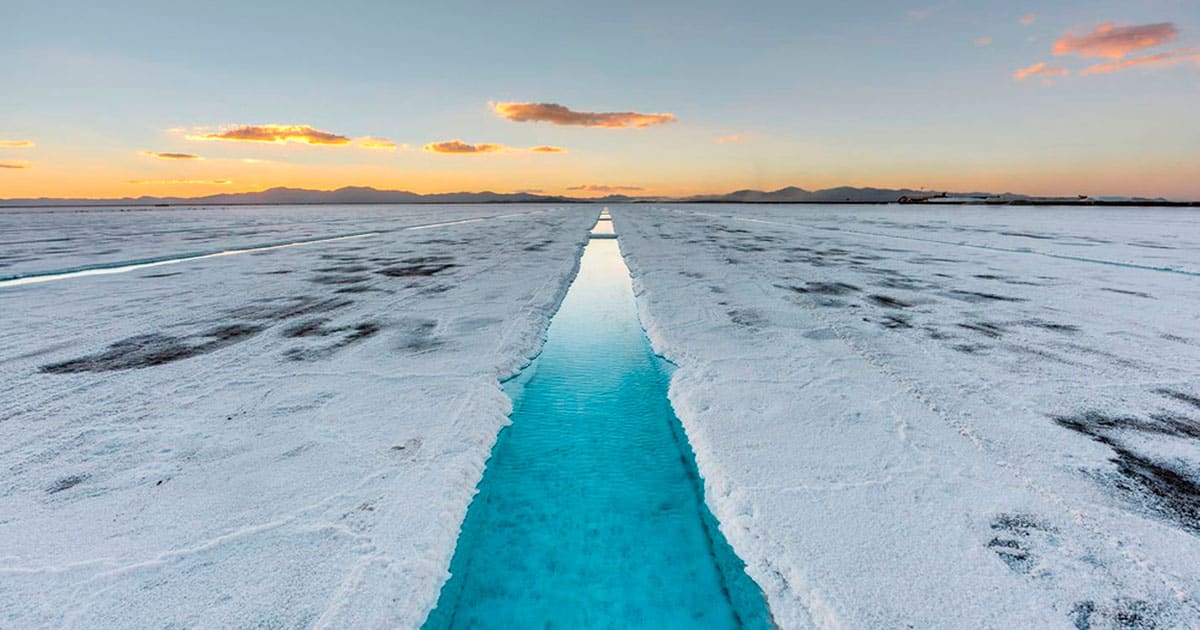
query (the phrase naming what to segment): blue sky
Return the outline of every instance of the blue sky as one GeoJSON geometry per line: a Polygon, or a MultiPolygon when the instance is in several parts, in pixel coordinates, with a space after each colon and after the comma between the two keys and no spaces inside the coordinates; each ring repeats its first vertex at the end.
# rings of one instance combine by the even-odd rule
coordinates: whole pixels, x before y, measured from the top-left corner
{"type": "Polygon", "coordinates": [[[1200,128],[1193,113],[1200,96],[1200,3],[1163,0],[1136,2],[946,2],[610,3],[603,4],[446,2],[442,3],[43,2],[9,6],[0,29],[0,144],[28,140],[33,146],[0,146],[1,177],[0,196],[199,194],[286,185],[324,188],[361,184],[426,192],[471,189],[564,191],[582,185],[640,188],[652,193],[681,194],[751,187],[862,185],[998,190],[1051,194],[1129,194],[1200,198],[1200,128]],[[488,105],[503,102],[560,104],[578,112],[671,113],[675,121],[641,128],[609,128],[507,120],[488,105]],[[390,152],[342,146],[187,139],[247,125],[306,126],[348,138],[387,138],[399,146],[390,152]],[[1085,48],[1055,55],[1054,44],[1070,34],[1120,44],[1105,25],[1150,37],[1128,48],[1085,48]],[[508,147],[488,154],[444,154],[423,147],[453,139],[508,147]],[[1086,67],[1132,60],[1119,70],[1079,75],[1086,67]],[[145,152],[189,154],[205,159],[157,159],[145,152]],[[1014,73],[1041,63],[1043,71],[1018,80],[1014,73]],[[539,145],[562,147],[562,153],[530,153],[539,145]]]}

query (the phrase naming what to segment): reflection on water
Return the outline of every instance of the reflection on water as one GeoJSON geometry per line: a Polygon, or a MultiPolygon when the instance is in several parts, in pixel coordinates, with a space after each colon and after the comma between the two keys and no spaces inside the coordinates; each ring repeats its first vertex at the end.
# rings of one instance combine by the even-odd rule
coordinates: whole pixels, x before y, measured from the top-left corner
{"type": "Polygon", "coordinates": [[[450,569],[452,574],[425,628],[638,627],[671,628],[770,627],[763,597],[717,529],[715,521],[704,504],[692,454],[667,398],[668,366],[653,354],[638,322],[629,276],[615,240],[595,240],[587,246],[577,278],[550,327],[542,355],[509,387],[516,400],[511,426],[502,431],[464,524],[450,569]]]}
{"type": "Polygon", "coordinates": [[[591,231],[594,234],[615,234],[612,221],[598,221],[591,231]]]}

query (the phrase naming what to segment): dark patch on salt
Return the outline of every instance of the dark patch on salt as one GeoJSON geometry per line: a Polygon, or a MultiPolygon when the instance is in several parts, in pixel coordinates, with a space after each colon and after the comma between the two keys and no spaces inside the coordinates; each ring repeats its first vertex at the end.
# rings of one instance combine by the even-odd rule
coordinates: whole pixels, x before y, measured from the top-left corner
{"type": "Polygon", "coordinates": [[[978,303],[992,301],[1017,302],[1024,302],[1028,299],[990,293],[960,290],[954,290],[947,293],[948,297],[971,303],[978,303]]]}
{"type": "Polygon", "coordinates": [[[329,298],[320,298],[312,296],[290,296],[286,297],[269,299],[258,303],[231,310],[229,314],[234,318],[262,321],[282,321],[297,317],[331,312],[352,305],[353,301],[347,299],[329,298]]]}
{"type": "Polygon", "coordinates": [[[157,366],[209,353],[249,339],[263,330],[261,326],[240,323],[218,327],[197,335],[185,337],[174,337],[156,333],[131,337],[113,343],[105,351],[63,362],[42,366],[40,372],[57,374],[115,371],[157,366]]]}
{"type": "Polygon", "coordinates": [[[901,309],[910,308],[914,305],[912,304],[891,296],[879,294],[872,294],[867,296],[867,300],[877,305],[889,308],[901,309]]]}
{"type": "Polygon", "coordinates": [[[354,344],[373,336],[382,330],[382,325],[375,322],[363,322],[355,325],[335,327],[325,327],[322,322],[314,321],[300,324],[285,331],[285,335],[293,337],[328,337],[336,335],[342,335],[340,339],[330,345],[314,348],[297,347],[289,349],[284,353],[286,359],[294,361],[312,361],[327,358],[339,351],[354,344]]]}
{"type": "Polygon", "coordinates": [[[1200,427],[1194,420],[1159,413],[1148,420],[1130,416],[1114,416],[1095,411],[1088,411],[1072,416],[1051,416],[1056,423],[1109,447],[1114,455],[1110,460],[1119,476],[1112,479],[1112,484],[1136,503],[1175,522],[1194,533],[1200,533],[1200,485],[1187,468],[1174,462],[1153,460],[1149,456],[1135,451],[1121,440],[1122,433],[1135,432],[1200,440],[1200,427]]]}
{"type": "Polygon", "coordinates": [[[1164,396],[1189,405],[1200,410],[1200,397],[1176,390],[1168,388],[1159,388],[1154,390],[1154,393],[1164,396]]]}
{"type": "Polygon", "coordinates": [[[994,552],[1013,571],[1022,574],[1029,574],[1037,563],[1037,558],[1033,551],[1033,535],[1053,531],[1051,527],[1038,521],[1033,516],[1018,514],[1002,514],[993,519],[990,527],[996,534],[986,546],[994,552]]]}
{"type": "Polygon", "coordinates": [[[804,287],[792,286],[790,288],[797,293],[806,294],[835,295],[846,295],[853,292],[858,292],[862,290],[858,287],[850,284],[838,282],[829,283],[823,282],[808,282],[804,287]]]}
{"type": "Polygon", "coordinates": [[[1006,236],[1012,236],[1032,239],[1041,240],[1054,240],[1055,236],[1023,232],[1009,232],[1005,231],[999,233],[1006,236]]]}
{"type": "Polygon", "coordinates": [[[1100,290],[1108,292],[1150,299],[1154,299],[1152,295],[1143,292],[1106,287],[1102,287],[1100,290]]]}
{"type": "Polygon", "coordinates": [[[80,484],[88,480],[91,476],[87,474],[75,474],[58,479],[45,491],[49,494],[55,494],[67,490],[80,484]]]}
{"type": "Polygon", "coordinates": [[[734,309],[727,312],[727,315],[732,323],[742,327],[755,328],[760,327],[767,323],[766,318],[758,311],[754,309],[747,309],[734,309]]]}
{"type": "Polygon", "coordinates": [[[370,280],[370,276],[354,275],[320,275],[308,279],[308,281],[316,284],[327,285],[347,285],[361,283],[370,280]]]}
{"type": "Polygon", "coordinates": [[[377,274],[383,275],[389,277],[429,277],[459,266],[453,263],[417,263],[419,264],[400,265],[385,267],[376,271],[377,274]]]}
{"type": "Polygon", "coordinates": [[[1073,324],[1065,324],[1050,322],[1038,319],[1030,319],[1017,322],[1023,326],[1032,327],[1065,334],[1074,334],[1080,332],[1080,327],[1073,324]]]}
{"type": "Polygon", "coordinates": [[[886,315],[879,323],[885,328],[894,330],[901,329],[908,329],[913,328],[913,325],[908,317],[903,315],[886,315]]]}
{"type": "Polygon", "coordinates": [[[973,331],[995,339],[1003,336],[1006,332],[1000,325],[987,322],[968,322],[957,324],[958,327],[973,331]]]}

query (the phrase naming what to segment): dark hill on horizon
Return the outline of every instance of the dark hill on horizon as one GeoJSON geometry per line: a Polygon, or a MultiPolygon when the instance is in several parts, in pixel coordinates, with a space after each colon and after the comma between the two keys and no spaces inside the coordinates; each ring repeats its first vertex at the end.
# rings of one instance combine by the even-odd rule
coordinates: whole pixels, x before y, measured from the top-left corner
{"type": "Polygon", "coordinates": [[[696,203],[893,203],[899,202],[969,204],[1080,204],[1146,205],[1168,203],[1175,205],[1195,205],[1195,202],[1168,202],[1163,199],[1128,198],[1038,197],[1009,193],[939,193],[909,189],[841,187],[810,191],[799,187],[789,186],[775,191],[740,190],[725,194],[692,196],[680,198],[616,195],[588,198],[542,195],[530,193],[464,192],[423,194],[399,190],[381,190],[370,187],[345,187],[329,191],[281,187],[256,192],[224,193],[195,197],[156,197],[150,196],[103,199],[81,198],[34,198],[0,199],[0,207],[96,207],[126,205],[150,206],[157,205],[304,205],[327,204],[431,204],[518,203],[638,203],[653,202],[696,203]]]}

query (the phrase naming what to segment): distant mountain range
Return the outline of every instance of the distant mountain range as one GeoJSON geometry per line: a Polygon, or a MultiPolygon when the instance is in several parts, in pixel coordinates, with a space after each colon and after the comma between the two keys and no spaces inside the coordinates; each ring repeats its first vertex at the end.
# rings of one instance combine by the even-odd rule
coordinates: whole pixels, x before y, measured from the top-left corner
{"type": "MultiPolygon", "coordinates": [[[[278,187],[258,192],[218,194],[198,197],[132,197],[108,199],[58,198],[0,199],[0,207],[114,206],[119,205],[252,205],[426,203],[452,204],[491,203],[584,203],[659,202],[663,201],[695,203],[892,203],[1003,204],[1144,205],[1172,203],[1162,199],[1127,198],[1038,197],[1008,193],[938,193],[908,189],[894,189],[842,187],[811,191],[796,187],[788,187],[773,191],[743,190],[717,195],[701,195],[679,198],[615,195],[593,198],[580,198],[523,193],[467,192],[420,194],[407,191],[381,190],[369,187],[346,187],[330,191],[278,187]]],[[[1198,205],[1192,202],[1173,202],[1173,205],[1198,205]]]]}
{"type": "Polygon", "coordinates": [[[242,193],[225,193],[196,197],[155,197],[149,196],[106,199],[70,198],[37,198],[0,200],[0,206],[99,206],[122,205],[259,205],[407,203],[521,203],[567,201],[566,198],[523,193],[467,192],[428,194],[420,194],[407,191],[380,190],[369,187],[346,187],[330,191],[278,187],[262,191],[242,193]]]}
{"type": "Polygon", "coordinates": [[[888,203],[897,202],[902,198],[929,197],[938,193],[905,189],[893,189],[842,187],[811,191],[791,186],[773,191],[741,190],[721,195],[702,195],[685,198],[679,201],[705,202],[776,203],[888,203]]]}

